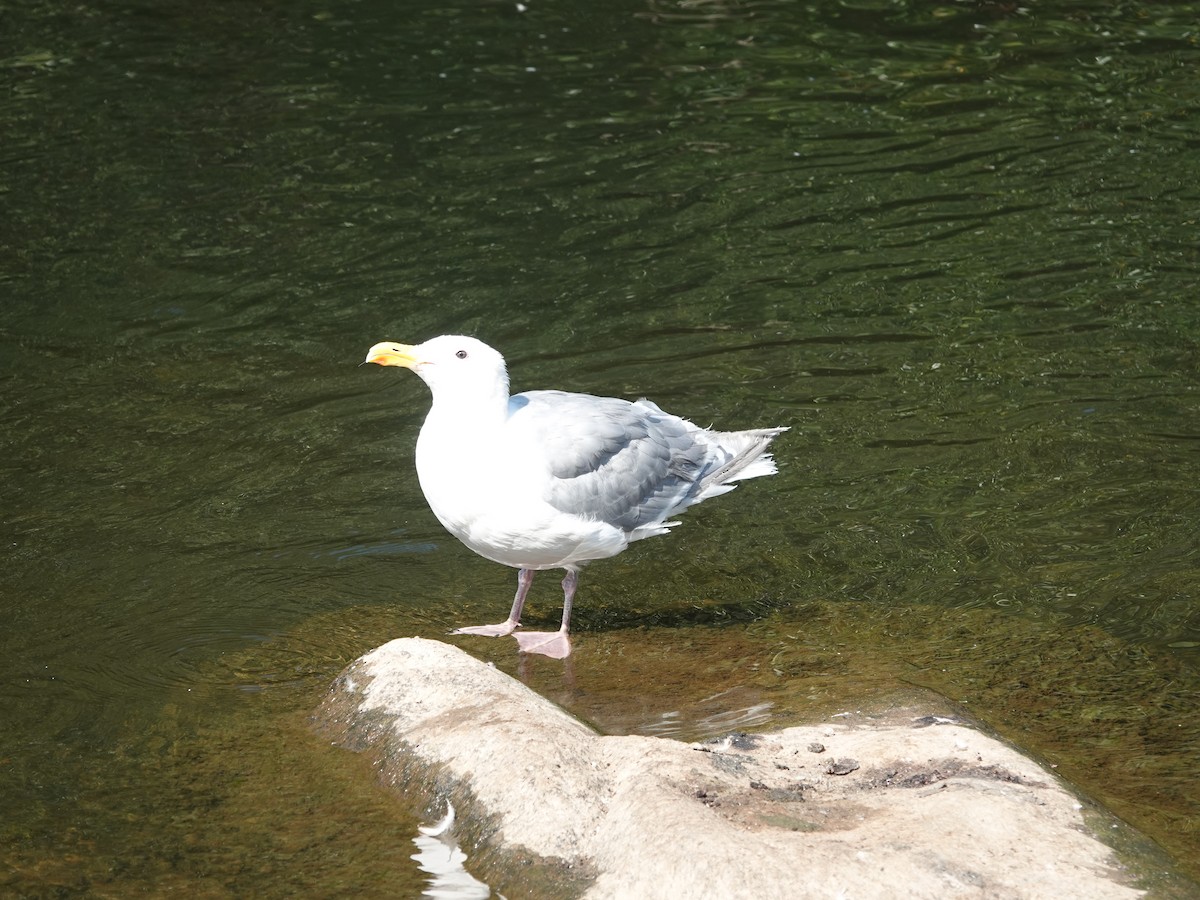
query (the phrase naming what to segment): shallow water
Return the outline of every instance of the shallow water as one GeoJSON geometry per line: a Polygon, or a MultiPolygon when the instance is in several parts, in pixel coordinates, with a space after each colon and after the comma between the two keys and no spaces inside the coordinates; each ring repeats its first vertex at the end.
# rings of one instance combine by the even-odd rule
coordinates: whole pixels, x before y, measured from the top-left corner
{"type": "MultiPolygon", "coordinates": [[[[4,540],[0,763],[5,891],[31,895],[192,893],[207,896],[420,890],[410,842],[421,810],[378,792],[360,765],[309,733],[305,718],[340,667],[382,641],[503,614],[514,576],[455,545],[424,507],[410,454],[428,398],[416,378],[356,365],[373,342],[472,331],[506,352],[515,385],[642,396],[707,425],[793,425],[776,447],[782,473],[687,514],[683,527],[584,572],[571,667],[533,661],[522,674],[540,690],[604,728],[691,738],[821,716],[913,685],[942,692],[1156,837],[1194,877],[1200,854],[1197,559],[1198,113],[1198,5],[1051,4],[780,3],[388,4],[367,0],[346,7],[32,3],[5,17],[0,266],[0,536],[4,540]]],[[[543,574],[534,589],[534,618],[556,619],[557,579],[543,574]]],[[[510,641],[461,644],[518,672],[510,641]]]]}

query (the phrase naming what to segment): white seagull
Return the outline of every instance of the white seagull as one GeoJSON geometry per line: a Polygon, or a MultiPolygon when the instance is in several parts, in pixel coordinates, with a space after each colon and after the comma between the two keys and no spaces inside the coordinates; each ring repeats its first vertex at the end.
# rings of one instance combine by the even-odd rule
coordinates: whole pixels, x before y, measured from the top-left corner
{"type": "Polygon", "coordinates": [[[433,402],[416,443],[416,471],[427,502],[443,526],[470,549],[490,560],[519,569],[518,587],[509,617],[504,623],[460,628],[451,633],[494,636],[514,634],[521,652],[564,658],[570,653],[569,621],[580,568],[589,561],[615,556],[636,540],[666,533],[676,522],[670,519],[691,505],[732,490],[738,480],[774,474],[778,470],[767,448],[786,426],[724,433],[700,428],[644,399],[635,401],[550,390],[509,394],[509,380],[502,354],[475,338],[448,334],[414,346],[384,341],[371,347],[364,362],[412,369],[430,388],[433,402]],[[558,632],[518,631],[522,610],[536,570],[564,568],[562,622],[558,632]]]}

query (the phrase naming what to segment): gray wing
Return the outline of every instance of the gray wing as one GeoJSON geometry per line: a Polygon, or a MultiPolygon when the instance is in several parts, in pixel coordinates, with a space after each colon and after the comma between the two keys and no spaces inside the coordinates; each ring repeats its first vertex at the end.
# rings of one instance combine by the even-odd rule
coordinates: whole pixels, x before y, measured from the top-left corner
{"type": "Polygon", "coordinates": [[[654,404],[556,391],[533,391],[513,396],[509,424],[520,429],[544,453],[551,479],[543,498],[558,510],[606,522],[627,531],[660,522],[693,501],[700,488],[700,481],[709,466],[709,448],[694,438],[697,428],[684,420],[662,412],[654,404]]]}

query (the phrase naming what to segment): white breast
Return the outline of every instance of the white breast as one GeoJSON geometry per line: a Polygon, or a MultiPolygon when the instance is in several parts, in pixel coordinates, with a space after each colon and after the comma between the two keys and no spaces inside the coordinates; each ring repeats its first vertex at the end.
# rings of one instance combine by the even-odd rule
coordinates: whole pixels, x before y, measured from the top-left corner
{"type": "Polygon", "coordinates": [[[629,543],[623,532],[607,524],[564,513],[547,504],[543,497],[550,474],[540,456],[521,451],[506,439],[504,427],[481,429],[459,421],[441,422],[427,420],[417,441],[415,468],[428,504],[444,527],[473,551],[493,561],[518,568],[556,568],[614,555],[629,543]]]}

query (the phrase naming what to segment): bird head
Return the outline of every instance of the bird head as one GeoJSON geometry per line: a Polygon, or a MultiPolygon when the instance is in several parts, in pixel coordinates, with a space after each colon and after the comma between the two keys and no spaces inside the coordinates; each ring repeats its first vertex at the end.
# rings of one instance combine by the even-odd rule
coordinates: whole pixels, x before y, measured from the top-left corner
{"type": "Polygon", "coordinates": [[[484,399],[500,391],[507,401],[508,380],[504,358],[497,351],[475,338],[461,335],[446,335],[433,338],[418,345],[384,342],[375,344],[368,352],[365,363],[409,368],[425,381],[435,396],[450,395],[484,399]]]}

